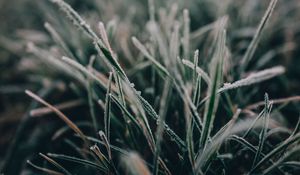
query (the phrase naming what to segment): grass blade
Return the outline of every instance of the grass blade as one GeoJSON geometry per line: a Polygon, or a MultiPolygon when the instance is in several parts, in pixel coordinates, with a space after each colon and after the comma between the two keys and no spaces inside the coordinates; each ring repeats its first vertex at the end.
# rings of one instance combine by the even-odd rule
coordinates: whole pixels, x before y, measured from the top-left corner
{"type": "Polygon", "coordinates": [[[105,133],[103,131],[99,131],[98,133],[104,144],[107,150],[107,151],[109,158],[110,162],[112,160],[112,156],[109,142],[106,136],[105,137],[105,133]]]}
{"type": "Polygon", "coordinates": [[[86,166],[92,167],[97,169],[100,170],[105,173],[107,172],[105,167],[92,162],[87,160],[74,157],[65,155],[59,154],[48,153],[47,155],[50,157],[54,158],[68,161],[76,163],[81,165],[86,166]]]}
{"type": "Polygon", "coordinates": [[[277,66],[275,67],[274,67],[267,69],[254,73],[243,79],[236,81],[232,83],[225,83],[223,87],[218,90],[218,93],[220,93],[224,92],[228,90],[239,88],[245,86],[247,86],[259,83],[267,80],[282,74],[285,72],[285,68],[281,66],[277,66]]]}
{"type": "Polygon", "coordinates": [[[65,12],[68,17],[74,22],[74,24],[84,31],[85,34],[94,41],[94,44],[96,49],[99,53],[100,55],[103,53],[105,57],[107,62],[124,78],[126,79],[127,77],[123,70],[119,64],[110,51],[106,48],[104,43],[103,42],[91,28],[83,18],[68,4],[62,0],[51,0],[51,1],[59,6],[63,12],[65,12]]]}
{"type": "Polygon", "coordinates": [[[300,146],[298,146],[292,149],[292,150],[288,152],[281,158],[270,167],[263,172],[263,174],[268,174],[272,173],[275,169],[279,167],[281,163],[282,164],[285,161],[291,158],[292,157],[298,157],[299,159],[300,150],[300,146]]]}
{"type": "MultiPolygon", "coordinates": [[[[90,113],[92,119],[93,127],[94,125],[94,130],[97,131],[99,130],[99,127],[96,117],[94,104],[93,97],[93,82],[91,78],[89,77],[87,77],[87,82],[86,84],[88,97],[88,101],[90,113]]],[[[90,59],[88,66],[87,70],[88,69],[90,71],[92,70],[93,64],[95,60],[95,56],[92,56],[90,59]]]]}
{"type": "Polygon", "coordinates": [[[189,46],[190,42],[190,20],[189,11],[188,9],[184,9],[183,12],[183,16],[184,30],[183,39],[182,43],[183,41],[184,58],[189,58],[190,44],[189,46]]]}
{"type": "Polygon", "coordinates": [[[100,79],[87,69],[79,63],[75,61],[70,58],[63,56],[62,59],[64,61],[70,65],[76,68],[82,72],[87,76],[88,76],[94,80],[100,85],[103,90],[107,90],[106,88],[106,84],[100,80],[100,79]]]}
{"type": "Polygon", "coordinates": [[[132,36],[132,41],[135,46],[140,50],[142,54],[152,62],[155,66],[155,67],[159,73],[163,75],[163,77],[168,76],[169,74],[169,72],[157,61],[156,60],[147,50],[146,48],[137,38],[133,37],[132,36]]]}
{"type": "Polygon", "coordinates": [[[201,134],[200,143],[200,147],[203,148],[205,147],[207,140],[213,127],[214,117],[215,119],[215,113],[217,108],[219,95],[217,94],[217,90],[220,84],[222,76],[223,66],[223,60],[225,45],[226,34],[224,30],[223,32],[223,27],[221,27],[221,31],[219,31],[218,41],[218,45],[215,57],[212,61],[211,74],[213,81],[211,85],[210,87],[209,85],[209,94],[210,98],[206,104],[204,116],[204,125],[201,134]]]}
{"type": "Polygon", "coordinates": [[[206,170],[209,165],[218,151],[221,145],[224,141],[224,140],[232,135],[243,132],[249,127],[249,124],[247,124],[253,120],[247,120],[236,123],[234,123],[234,120],[231,120],[229,124],[226,128],[224,128],[223,132],[219,131],[218,133],[220,134],[215,135],[212,139],[207,145],[206,147],[198,152],[198,155],[195,162],[195,171],[197,172],[200,170],[206,170]]]}
{"type": "Polygon", "coordinates": [[[300,130],[300,117],[299,115],[298,121],[293,132],[290,137],[292,137],[296,135],[296,133],[297,135],[300,130]]]}
{"type": "Polygon", "coordinates": [[[131,114],[126,108],[126,107],[121,104],[116,97],[115,97],[110,94],[109,95],[110,97],[115,103],[125,114],[126,115],[127,115],[132,122],[140,129],[141,129],[141,127],[139,123],[135,118],[135,117],[131,115],[131,114]]]}
{"type": "Polygon", "coordinates": [[[266,138],[267,131],[269,123],[269,119],[272,106],[272,105],[269,101],[269,99],[268,94],[265,94],[265,105],[263,117],[263,128],[261,130],[259,137],[259,143],[257,152],[256,152],[252,168],[257,162],[259,158],[260,160],[260,155],[261,155],[266,138]]]}
{"type": "Polygon", "coordinates": [[[111,100],[110,96],[111,92],[112,74],[113,73],[110,73],[109,78],[109,80],[107,90],[105,102],[105,109],[104,122],[104,126],[105,134],[108,140],[109,143],[110,141],[110,121],[111,105],[111,100]]]}
{"type": "Polygon", "coordinates": [[[72,174],[59,164],[55,161],[47,156],[41,153],[38,154],[45,159],[59,169],[64,172],[64,174],[68,175],[72,175],[72,174]]]}
{"type": "Polygon", "coordinates": [[[64,174],[53,170],[51,170],[46,168],[40,167],[32,163],[31,161],[27,160],[27,162],[28,164],[36,169],[51,175],[62,175],[64,174]]]}
{"type": "Polygon", "coordinates": [[[159,123],[157,127],[156,136],[156,143],[155,148],[154,163],[153,174],[156,175],[157,175],[159,167],[158,168],[159,156],[161,148],[162,134],[163,136],[164,127],[163,123],[165,122],[165,119],[168,107],[167,106],[168,103],[167,100],[169,97],[171,89],[171,81],[169,78],[165,84],[163,92],[161,99],[161,103],[160,108],[161,106],[160,114],[160,118],[159,123]]]}
{"type": "MultiPolygon", "coordinates": [[[[165,122],[164,123],[163,122],[164,128],[167,134],[170,136],[171,140],[174,140],[175,144],[176,142],[177,144],[181,149],[185,150],[185,146],[186,147],[183,141],[165,122]]],[[[140,96],[138,96],[140,101],[141,101],[141,102],[145,109],[152,118],[159,123],[160,118],[155,111],[147,101],[140,96]]]]}
{"type": "Polygon", "coordinates": [[[105,166],[106,170],[108,170],[108,164],[109,162],[105,155],[104,155],[96,144],[92,146],[91,145],[90,149],[98,158],[103,165],[105,166]]]}
{"type": "Polygon", "coordinates": [[[260,39],[263,32],[263,30],[268,22],[271,16],[277,2],[277,0],[271,0],[270,4],[269,4],[268,8],[263,17],[253,38],[244,56],[242,59],[241,64],[241,68],[243,72],[246,68],[247,68],[248,64],[252,58],[257,47],[259,40],[260,39]]]}
{"type": "Polygon", "coordinates": [[[187,60],[183,59],[182,62],[185,65],[197,72],[198,75],[203,78],[206,83],[210,86],[211,85],[211,81],[208,74],[202,69],[196,65],[191,62],[187,60]]]}
{"type": "Polygon", "coordinates": [[[251,172],[254,172],[267,161],[277,154],[278,153],[285,149],[292,144],[300,140],[300,134],[298,134],[293,137],[287,139],[283,142],[270,152],[257,163],[251,170],[251,172]]]}
{"type": "Polygon", "coordinates": [[[59,119],[60,118],[75,132],[85,141],[85,136],[81,130],[66,116],[60,111],[56,108],[50,104],[45,101],[37,95],[32,92],[28,90],[26,90],[25,93],[37,101],[41,103],[49,108],[55,113],[56,113],[58,117],[59,115],[59,119]]]}
{"type": "Polygon", "coordinates": [[[52,25],[46,22],[44,25],[44,26],[50,34],[55,42],[59,45],[61,46],[61,47],[67,55],[73,58],[76,58],[72,52],[68,47],[66,43],[65,43],[63,39],[53,27],[52,25]]]}

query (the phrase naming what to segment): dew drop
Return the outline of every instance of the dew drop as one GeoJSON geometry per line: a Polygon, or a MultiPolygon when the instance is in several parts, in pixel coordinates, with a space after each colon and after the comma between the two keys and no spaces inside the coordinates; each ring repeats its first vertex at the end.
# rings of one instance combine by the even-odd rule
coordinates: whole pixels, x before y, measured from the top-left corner
{"type": "Polygon", "coordinates": [[[157,121],[156,119],[156,123],[158,126],[160,122],[159,118],[157,121]]]}
{"type": "Polygon", "coordinates": [[[130,83],[130,85],[132,88],[135,87],[134,83],[130,83]]]}

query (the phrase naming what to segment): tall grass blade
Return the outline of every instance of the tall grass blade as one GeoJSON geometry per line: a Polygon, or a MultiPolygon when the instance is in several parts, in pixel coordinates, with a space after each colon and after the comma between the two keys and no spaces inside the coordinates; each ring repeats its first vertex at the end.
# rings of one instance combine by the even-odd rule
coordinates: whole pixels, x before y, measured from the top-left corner
{"type": "Polygon", "coordinates": [[[169,79],[168,78],[166,84],[165,82],[163,93],[161,99],[161,103],[160,108],[161,106],[160,113],[160,118],[159,123],[157,127],[156,134],[156,142],[155,149],[153,173],[155,175],[157,175],[159,167],[158,165],[159,159],[159,153],[160,155],[162,136],[163,138],[164,124],[166,115],[168,107],[167,104],[168,104],[167,99],[168,101],[170,93],[171,89],[171,80],[169,79]]]}
{"type": "Polygon", "coordinates": [[[204,148],[207,142],[207,140],[213,127],[213,124],[218,103],[219,96],[217,93],[218,88],[220,84],[222,78],[223,64],[223,59],[225,51],[225,44],[226,34],[222,26],[220,26],[221,28],[218,35],[218,44],[215,57],[213,58],[212,63],[211,71],[212,81],[211,85],[209,87],[209,94],[210,98],[206,104],[204,116],[204,125],[201,133],[200,144],[200,148],[204,148]]]}
{"type": "MultiPolygon", "coordinates": [[[[93,97],[93,82],[91,78],[89,77],[87,77],[87,84],[88,101],[90,113],[92,120],[92,121],[95,131],[98,131],[99,130],[99,126],[97,121],[96,116],[94,104],[93,97]]],[[[91,56],[88,66],[88,68],[87,69],[91,71],[96,57],[95,56],[91,56]]]]}
{"type": "Polygon", "coordinates": [[[104,126],[105,134],[108,140],[109,143],[110,141],[110,122],[111,118],[110,120],[111,106],[111,100],[110,96],[111,92],[112,74],[111,72],[109,76],[109,81],[108,83],[106,96],[105,103],[105,109],[104,122],[104,126]]]}
{"type": "Polygon", "coordinates": [[[252,40],[244,56],[241,61],[241,68],[243,72],[247,67],[253,56],[263,32],[263,30],[267,24],[270,19],[271,16],[276,4],[277,4],[277,0],[271,0],[271,1],[266,12],[265,13],[257,29],[253,39],[252,40]]]}

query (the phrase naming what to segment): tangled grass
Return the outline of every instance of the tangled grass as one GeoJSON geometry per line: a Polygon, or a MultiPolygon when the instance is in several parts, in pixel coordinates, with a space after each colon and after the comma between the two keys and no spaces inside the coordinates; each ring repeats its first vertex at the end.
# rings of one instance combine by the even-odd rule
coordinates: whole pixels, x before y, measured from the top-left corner
{"type": "MultiPolygon", "coordinates": [[[[264,45],[275,32],[270,26],[276,26],[278,22],[272,19],[276,9],[277,0],[271,0],[267,8],[262,1],[250,1],[243,5],[229,1],[188,1],[192,5],[199,5],[205,12],[199,19],[194,7],[190,7],[182,1],[176,3],[149,1],[147,5],[134,1],[94,1],[82,2],[84,17],[63,0],[51,0],[52,5],[42,7],[44,11],[46,33],[29,32],[32,36],[22,37],[29,55],[27,59],[35,74],[42,75],[45,82],[37,93],[34,89],[25,91],[34,101],[20,126],[3,162],[2,171],[7,174],[21,172],[20,168],[16,168],[15,152],[21,142],[24,133],[33,120],[43,120],[38,133],[48,133],[45,140],[46,145],[41,149],[37,146],[34,155],[27,155],[27,164],[37,171],[49,174],[276,174],[296,174],[299,170],[299,160],[300,120],[291,128],[285,121],[280,109],[291,102],[296,102],[300,100],[298,96],[276,99],[271,99],[261,84],[265,82],[275,82],[274,87],[279,87],[280,78],[287,71],[285,67],[271,60],[279,54],[294,50],[296,46],[288,41],[257,59],[255,54],[259,47],[264,45]],[[242,25],[253,17],[261,19],[255,31],[242,25]],[[264,101],[253,104],[256,94],[264,94],[264,101]],[[257,7],[264,7],[264,14],[256,15],[252,13],[257,7]],[[62,123],[53,118],[46,119],[46,115],[58,116],[62,123]],[[209,23],[202,26],[200,19],[209,23]],[[239,13],[238,19],[234,19],[234,13],[239,13]],[[216,20],[210,22],[209,17],[216,20]],[[235,12],[236,8],[242,12],[235,12]]],[[[12,50],[13,44],[2,38],[2,43],[12,50]]]]}

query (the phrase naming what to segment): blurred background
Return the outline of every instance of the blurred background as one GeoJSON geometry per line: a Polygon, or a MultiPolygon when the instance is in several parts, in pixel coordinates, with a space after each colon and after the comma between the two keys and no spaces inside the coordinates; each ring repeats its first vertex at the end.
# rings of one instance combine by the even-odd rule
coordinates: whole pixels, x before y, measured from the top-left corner
{"type": "MultiPolygon", "coordinates": [[[[57,103],[74,99],[74,93],[69,91],[65,82],[69,80],[62,76],[50,67],[45,66],[28,51],[27,43],[34,43],[49,50],[54,49],[52,40],[45,28],[43,23],[48,22],[56,26],[59,32],[65,34],[64,38],[75,44],[78,39],[71,36],[79,31],[70,28],[68,20],[62,19],[63,14],[47,0],[0,0],[0,164],[9,174],[30,173],[31,171],[26,164],[26,160],[34,156],[38,153],[62,149],[51,142],[53,131],[63,124],[49,117],[33,118],[28,114],[37,104],[25,95],[24,90],[30,89],[48,97],[48,100],[57,103]]],[[[272,16],[248,69],[259,70],[277,65],[283,65],[286,69],[285,75],[263,83],[253,89],[244,89],[252,95],[238,100],[239,105],[244,106],[261,101],[265,92],[269,93],[270,97],[274,99],[300,95],[300,0],[279,0],[272,16]]],[[[156,7],[166,7],[170,9],[174,8],[173,4],[177,4],[176,8],[180,11],[185,8],[190,9],[191,21],[191,32],[196,31],[200,28],[215,21],[225,15],[229,15],[228,36],[228,46],[231,50],[233,67],[238,67],[239,60],[247,48],[268,5],[269,0],[190,0],[186,1],[166,0],[161,2],[155,2],[156,7]]],[[[66,0],[93,25],[101,20],[105,23],[117,23],[116,35],[112,41],[115,51],[122,57],[130,57],[130,52],[126,52],[126,47],[131,47],[130,39],[133,35],[143,39],[146,33],[144,27],[149,16],[148,12],[147,0],[66,0]]],[[[278,112],[287,126],[294,126],[300,111],[299,103],[295,101],[281,108],[278,112]]],[[[88,107],[83,104],[74,110],[65,111],[70,114],[82,111],[88,107]]],[[[88,47],[79,55],[85,55],[92,52],[88,47]]],[[[206,46],[194,43],[195,47],[204,50],[206,46]]],[[[134,67],[124,62],[122,66],[129,68],[134,67]]],[[[228,81],[237,79],[233,75],[228,81]]],[[[80,38],[83,44],[88,40],[80,38]]]]}

